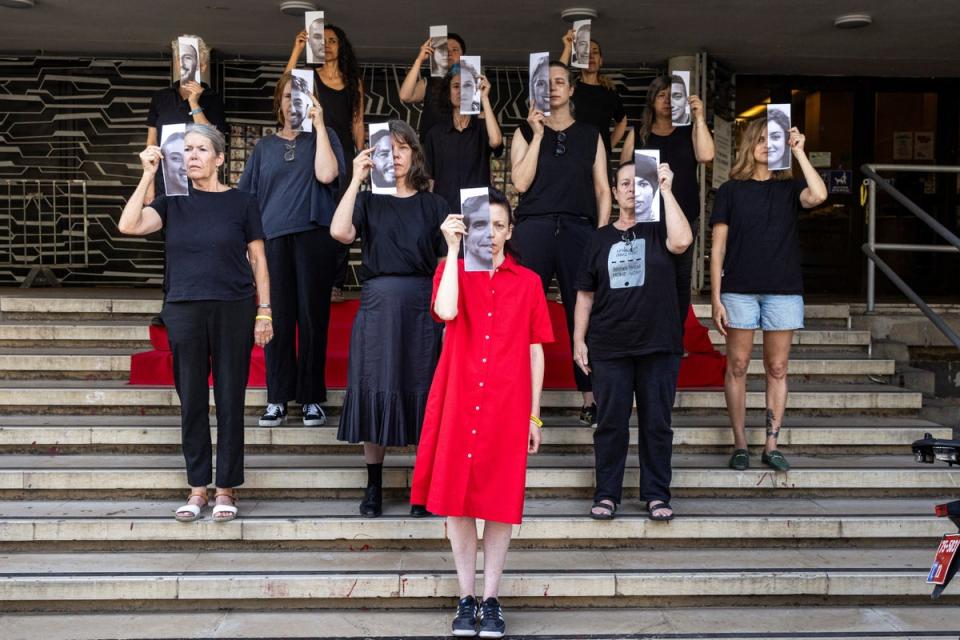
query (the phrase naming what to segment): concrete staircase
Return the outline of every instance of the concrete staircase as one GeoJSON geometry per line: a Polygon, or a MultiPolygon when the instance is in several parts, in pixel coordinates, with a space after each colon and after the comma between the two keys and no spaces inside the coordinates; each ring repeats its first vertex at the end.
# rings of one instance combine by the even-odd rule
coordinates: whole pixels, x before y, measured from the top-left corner
{"type": "MultiPolygon", "coordinates": [[[[171,512],[186,496],[175,392],[168,388],[126,387],[130,353],[147,347],[147,319],[159,310],[159,301],[138,292],[94,292],[82,296],[64,291],[0,296],[0,638],[135,638],[443,637],[458,587],[442,518],[410,519],[405,501],[414,454],[408,449],[387,457],[385,516],[370,521],[356,515],[365,473],[358,449],[334,440],[340,392],[330,394],[331,425],[304,429],[293,416],[285,428],[259,429],[254,416],[266,401],[263,390],[248,390],[247,481],[240,494],[241,519],[231,523],[176,523],[171,512]]],[[[938,538],[953,526],[933,516],[932,505],[960,494],[960,483],[950,468],[914,464],[908,444],[926,431],[948,438],[951,430],[919,418],[922,395],[889,384],[894,362],[871,358],[870,333],[850,330],[847,305],[808,305],[808,329],[798,333],[791,369],[790,407],[782,444],[795,469],[781,475],[763,467],[754,455],[751,470],[740,473],[725,468],[730,446],[722,389],[682,390],[675,406],[674,504],[679,516],[671,523],[650,523],[636,499],[637,468],[632,454],[626,479],[628,497],[614,522],[596,522],[587,517],[593,480],[591,431],[573,417],[578,394],[547,391],[544,452],[531,459],[525,522],[517,530],[502,589],[510,636],[562,638],[675,637],[849,638],[958,636],[960,617],[954,592],[931,604],[925,579],[938,538]]],[[[764,408],[760,361],[751,366],[750,408],[764,408]]],[[[751,412],[751,443],[763,442],[759,411],[751,412]]]]}

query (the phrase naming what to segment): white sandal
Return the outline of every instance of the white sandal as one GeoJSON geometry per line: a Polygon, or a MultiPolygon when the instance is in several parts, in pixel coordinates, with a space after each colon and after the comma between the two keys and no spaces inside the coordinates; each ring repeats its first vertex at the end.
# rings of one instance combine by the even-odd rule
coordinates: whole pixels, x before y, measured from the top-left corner
{"type": "Polygon", "coordinates": [[[235,505],[236,501],[236,497],[232,493],[222,492],[217,492],[215,495],[215,500],[222,496],[230,498],[235,503],[231,505],[227,505],[215,504],[212,514],[214,522],[227,522],[235,519],[238,514],[238,509],[235,505]]]}
{"type": "Polygon", "coordinates": [[[192,492],[188,498],[187,503],[175,510],[175,519],[180,522],[193,522],[199,519],[203,507],[207,506],[208,502],[208,497],[205,490],[203,493],[197,492],[192,492]],[[200,506],[189,501],[196,497],[203,499],[203,505],[200,506]],[[184,512],[191,514],[189,516],[180,514],[184,512]]]}

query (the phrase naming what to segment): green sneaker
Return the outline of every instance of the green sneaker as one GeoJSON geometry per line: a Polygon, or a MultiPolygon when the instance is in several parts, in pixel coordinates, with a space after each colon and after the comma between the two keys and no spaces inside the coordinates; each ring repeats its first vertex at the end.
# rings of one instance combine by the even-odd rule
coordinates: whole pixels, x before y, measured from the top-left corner
{"type": "Polygon", "coordinates": [[[735,470],[742,471],[748,469],[750,465],[749,453],[747,449],[736,449],[731,457],[729,461],[729,467],[735,470]]]}
{"type": "Polygon", "coordinates": [[[780,451],[775,449],[769,452],[764,451],[761,458],[762,463],[766,464],[775,470],[785,472],[790,469],[789,463],[780,451]]]}

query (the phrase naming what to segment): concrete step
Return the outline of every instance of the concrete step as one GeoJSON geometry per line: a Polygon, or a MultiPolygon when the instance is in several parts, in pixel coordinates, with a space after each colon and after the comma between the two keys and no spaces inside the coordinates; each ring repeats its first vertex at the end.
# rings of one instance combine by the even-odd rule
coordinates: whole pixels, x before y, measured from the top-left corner
{"type": "MultiPolygon", "coordinates": [[[[136,412],[177,407],[180,402],[173,387],[130,386],[118,381],[26,381],[7,380],[0,382],[0,412],[46,412],[52,408],[71,407],[106,412],[117,409],[136,412]]],[[[791,386],[788,404],[790,412],[862,410],[887,411],[916,411],[922,408],[922,393],[879,384],[803,384],[791,386]]],[[[674,407],[682,410],[727,409],[722,388],[686,389],[678,391],[674,407]]],[[[578,392],[550,390],[543,393],[542,405],[547,409],[579,407],[583,400],[578,392]]],[[[248,412],[259,412],[266,403],[266,390],[261,388],[248,388],[245,400],[248,412]]],[[[761,383],[748,385],[747,409],[762,409],[767,405],[761,383]]],[[[330,390],[327,405],[335,408],[342,403],[343,390],[330,390]]],[[[210,399],[212,405],[213,395],[211,390],[210,399]]]]}
{"type": "MultiPolygon", "coordinates": [[[[126,320],[94,321],[81,320],[71,321],[38,321],[0,321],[0,345],[13,346],[20,344],[41,344],[49,347],[51,340],[63,345],[104,344],[147,344],[149,339],[149,328],[147,322],[126,320]]],[[[794,332],[793,344],[801,346],[838,347],[868,346],[870,342],[870,331],[818,329],[805,330],[794,332]]],[[[725,344],[725,338],[715,330],[710,330],[710,338],[715,345],[725,344]]],[[[756,332],[754,338],[756,345],[762,344],[762,332],[756,332]]]]}
{"type": "MultiPolygon", "coordinates": [[[[845,544],[858,539],[882,539],[888,547],[898,543],[912,546],[922,539],[934,540],[957,529],[949,520],[933,516],[936,499],[922,497],[903,499],[712,499],[680,498],[672,501],[678,515],[668,526],[650,521],[637,500],[624,501],[614,521],[596,521],[588,518],[590,500],[534,499],[526,501],[523,525],[514,527],[515,546],[579,542],[588,546],[605,547],[603,540],[622,548],[659,541],[736,540],[771,540],[783,545],[800,539],[845,544]]],[[[416,519],[409,517],[409,508],[397,500],[386,503],[384,517],[370,519],[359,517],[356,500],[289,501],[242,501],[242,518],[228,524],[213,522],[207,509],[202,520],[187,525],[174,521],[172,512],[183,503],[183,498],[171,501],[53,501],[22,501],[0,502],[0,543],[33,543],[51,551],[64,551],[69,543],[103,543],[103,550],[115,550],[118,543],[222,543],[249,550],[250,545],[284,541],[288,543],[352,543],[360,541],[377,548],[446,540],[445,520],[439,517],[416,519]]]]}
{"type": "MultiPolygon", "coordinates": [[[[672,460],[673,476],[671,485],[678,496],[703,496],[727,492],[725,497],[768,494],[803,495],[815,492],[819,495],[940,495],[956,490],[956,474],[947,467],[916,464],[911,455],[814,455],[786,452],[793,469],[783,474],[760,465],[757,455],[752,460],[752,468],[742,472],[727,469],[727,454],[675,453],[672,460]]],[[[140,455],[28,455],[8,454],[0,457],[0,489],[5,497],[13,499],[48,493],[76,498],[99,498],[124,492],[139,495],[163,495],[178,499],[186,485],[182,456],[174,454],[140,455]]],[[[245,456],[245,481],[242,492],[250,498],[281,495],[327,496],[336,491],[358,492],[366,484],[366,469],[359,453],[317,455],[255,454],[245,456]]],[[[526,484],[529,497],[546,495],[570,497],[586,495],[594,484],[594,457],[588,454],[539,454],[529,459],[526,484]]],[[[400,490],[410,486],[414,456],[405,453],[387,456],[384,472],[384,487],[400,490]]],[[[634,495],[640,479],[635,455],[628,456],[624,484],[627,497],[634,495]]]]}
{"type": "MultiPolygon", "coordinates": [[[[960,608],[949,606],[887,606],[865,607],[809,606],[777,606],[775,617],[777,626],[784,631],[771,634],[771,610],[762,606],[694,608],[592,608],[588,609],[507,607],[504,613],[510,638],[521,640],[529,638],[626,639],[664,639],[697,638],[701,640],[740,638],[776,638],[780,640],[875,640],[879,638],[942,639],[960,628],[960,608]]],[[[108,638],[142,638],[145,629],[156,640],[188,639],[291,638],[316,638],[319,629],[326,637],[349,638],[445,637],[455,610],[452,605],[440,609],[378,611],[370,610],[294,611],[261,610],[257,611],[192,611],[186,626],[182,617],[150,612],[103,614],[9,614],[0,618],[0,636],[8,640],[97,640],[108,638]]]]}
{"type": "MultiPolygon", "coordinates": [[[[38,451],[54,447],[61,451],[70,447],[80,449],[124,447],[179,447],[182,440],[179,416],[26,416],[0,416],[0,449],[31,447],[38,451]]],[[[880,417],[862,418],[854,416],[826,417],[790,416],[780,436],[781,445],[795,448],[868,447],[901,447],[903,452],[926,432],[941,438],[952,438],[952,429],[929,421],[904,417],[880,417]]],[[[286,426],[271,428],[257,427],[257,418],[249,415],[246,420],[245,441],[247,447],[339,447],[350,446],[336,440],[337,416],[330,416],[327,427],[306,428],[299,424],[299,416],[290,415],[286,426]]],[[[674,446],[729,446],[732,440],[728,420],[722,415],[707,416],[677,415],[673,419],[674,446]]],[[[545,416],[546,446],[592,446],[594,430],[568,415],[545,416]]],[[[765,432],[762,417],[750,415],[747,431],[750,445],[764,444],[765,432]]],[[[631,432],[631,445],[637,442],[636,417],[631,432]]],[[[216,443],[216,428],[211,428],[212,438],[216,443]]]]}
{"type": "MultiPolygon", "coordinates": [[[[459,593],[450,551],[336,551],[302,552],[284,550],[271,552],[71,553],[18,553],[5,555],[0,575],[0,605],[31,602],[57,607],[68,601],[86,601],[92,609],[98,601],[113,609],[123,602],[160,602],[186,601],[217,602],[296,600],[307,606],[335,599],[340,606],[409,606],[414,603],[447,602],[459,593]]],[[[699,549],[665,550],[661,549],[571,550],[548,551],[513,549],[500,588],[500,596],[548,606],[550,596],[569,598],[568,602],[585,604],[600,598],[629,607],[639,598],[737,598],[782,597],[927,598],[931,589],[924,582],[935,549],[872,548],[812,549],[699,549]]]]}
{"type": "MultiPolygon", "coordinates": [[[[83,377],[112,375],[118,379],[127,379],[130,369],[130,355],[139,349],[96,349],[77,347],[54,347],[49,349],[27,348],[12,348],[0,349],[0,377],[14,379],[56,376],[67,379],[76,379],[83,377]]],[[[863,358],[841,353],[821,354],[804,353],[790,361],[789,376],[827,382],[832,381],[858,381],[867,376],[889,376],[895,374],[895,360],[863,358]]],[[[756,359],[751,361],[748,371],[750,376],[764,376],[763,360],[756,359]]]]}

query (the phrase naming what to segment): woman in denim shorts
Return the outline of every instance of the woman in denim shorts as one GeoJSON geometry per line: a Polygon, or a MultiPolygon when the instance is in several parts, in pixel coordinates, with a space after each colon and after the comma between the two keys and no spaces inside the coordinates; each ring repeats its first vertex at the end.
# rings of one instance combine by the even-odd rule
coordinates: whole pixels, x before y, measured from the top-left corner
{"type": "Polygon", "coordinates": [[[725,396],[736,447],[728,465],[735,470],[746,470],[750,463],[745,432],[746,382],[756,329],[763,331],[763,361],[766,378],[766,439],[761,461],[777,471],[787,471],[790,465],[776,446],[787,402],[787,370],[793,331],[802,328],[804,316],[798,226],[799,207],[810,209],[823,203],[827,197],[826,186],[804,152],[805,137],[794,127],[789,130],[789,143],[795,163],[802,172],[802,178],[794,180],[792,168],[772,172],[767,165],[768,154],[766,117],[752,121],[746,128],[730,178],[717,192],[710,221],[712,229],[711,273],[713,322],[726,340],[727,368],[725,378],[725,396]]]}

